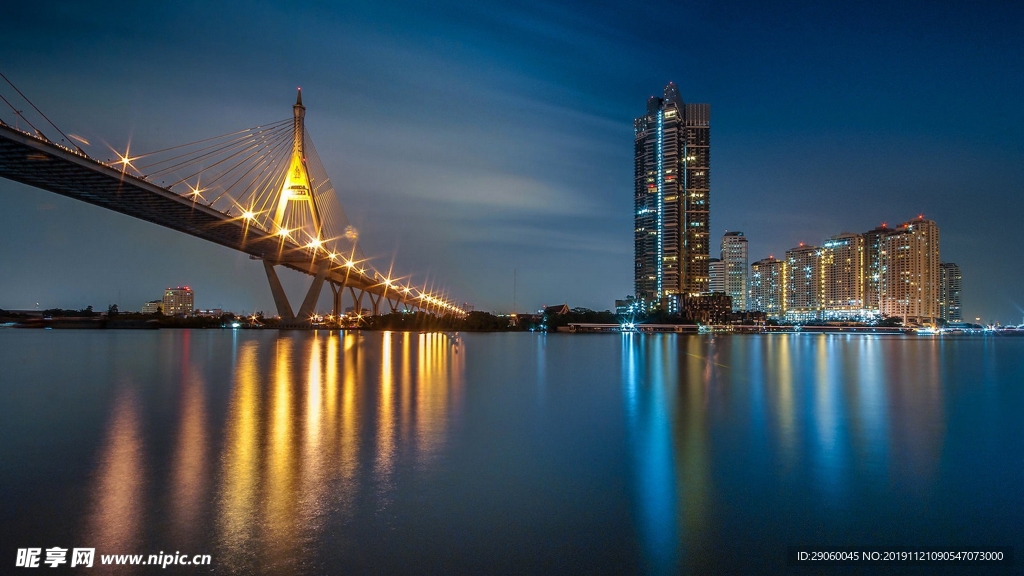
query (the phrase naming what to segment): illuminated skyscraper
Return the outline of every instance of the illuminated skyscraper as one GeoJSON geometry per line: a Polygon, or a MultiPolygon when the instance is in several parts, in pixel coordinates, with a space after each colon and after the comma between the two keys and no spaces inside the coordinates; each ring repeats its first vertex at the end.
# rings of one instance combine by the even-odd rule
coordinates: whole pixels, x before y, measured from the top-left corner
{"type": "Polygon", "coordinates": [[[708,292],[713,293],[726,293],[725,264],[720,258],[709,258],[709,285],[708,292]]]}
{"type": "Polygon", "coordinates": [[[170,316],[177,316],[179,315],[188,316],[192,315],[194,308],[194,295],[192,290],[188,286],[183,287],[179,287],[166,289],[163,298],[163,314],[170,316]]]}
{"type": "Polygon", "coordinates": [[[862,234],[864,241],[864,262],[864,307],[869,310],[878,310],[880,306],[881,254],[883,249],[883,238],[894,230],[884,224],[862,234]]]}
{"type": "Polygon", "coordinates": [[[947,322],[952,323],[963,321],[961,306],[961,286],[962,276],[959,266],[954,263],[940,263],[939,317],[947,322]]]}
{"type": "Polygon", "coordinates": [[[939,231],[935,222],[920,217],[905,223],[893,232],[885,236],[882,258],[880,311],[886,315],[900,317],[907,323],[932,324],[939,318],[939,231]]]}
{"type": "Polygon", "coordinates": [[[746,297],[747,293],[747,278],[749,266],[748,253],[748,243],[742,232],[735,231],[726,233],[723,237],[721,243],[721,259],[723,263],[725,282],[725,291],[732,299],[732,311],[742,311],[747,309],[746,297]]]}
{"type": "Polygon", "coordinates": [[[636,297],[648,305],[665,306],[663,299],[675,295],[707,292],[709,287],[709,174],[710,104],[684,104],[675,83],[670,83],[664,89],[663,96],[648,98],[646,115],[635,119],[635,187],[634,191],[635,237],[635,266],[634,273],[636,297]]]}
{"type": "Polygon", "coordinates": [[[821,301],[824,316],[828,318],[861,318],[866,315],[864,304],[864,240],[859,234],[842,233],[826,240],[822,246],[820,258],[822,288],[821,301]]]}
{"type": "Polygon", "coordinates": [[[786,319],[792,321],[802,321],[820,318],[822,295],[820,257],[822,252],[817,246],[802,245],[786,251],[785,295],[786,299],[786,319]]]}
{"type": "Polygon", "coordinates": [[[771,256],[753,263],[750,268],[749,285],[747,304],[748,310],[765,312],[768,318],[779,320],[784,318],[786,307],[786,263],[771,256]]]}

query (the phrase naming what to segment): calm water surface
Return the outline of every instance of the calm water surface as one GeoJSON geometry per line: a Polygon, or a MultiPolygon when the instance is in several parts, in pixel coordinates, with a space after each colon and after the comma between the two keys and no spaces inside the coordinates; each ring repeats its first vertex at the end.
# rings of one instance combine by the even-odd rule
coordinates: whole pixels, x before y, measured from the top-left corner
{"type": "Polygon", "coordinates": [[[785,547],[796,544],[869,545],[1008,545],[1024,551],[1024,339],[806,335],[595,335],[350,333],[249,331],[56,331],[0,330],[0,573],[12,572],[17,547],[95,547],[98,554],[210,553],[214,565],[204,570],[167,568],[172,573],[324,574],[329,573],[787,573],[785,547]]]}

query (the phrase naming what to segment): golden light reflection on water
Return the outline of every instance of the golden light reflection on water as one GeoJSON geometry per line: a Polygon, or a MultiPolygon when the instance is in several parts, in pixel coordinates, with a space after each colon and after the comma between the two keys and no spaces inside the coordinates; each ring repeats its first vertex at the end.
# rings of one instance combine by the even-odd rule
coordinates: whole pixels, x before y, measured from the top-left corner
{"type": "Polygon", "coordinates": [[[416,417],[415,447],[418,460],[422,464],[434,457],[443,443],[448,424],[449,412],[458,408],[458,403],[461,397],[463,365],[462,360],[464,355],[458,353],[458,348],[453,348],[448,336],[441,334],[419,334],[420,340],[417,353],[416,406],[416,417]]]}
{"type": "Polygon", "coordinates": [[[392,469],[395,453],[395,419],[393,399],[393,382],[394,360],[392,356],[393,338],[393,333],[386,331],[382,333],[379,396],[377,414],[376,459],[374,470],[377,478],[385,486],[392,469]]]}
{"type": "MultiPolygon", "coordinates": [[[[265,540],[271,557],[284,558],[294,547],[298,529],[296,514],[298,504],[296,490],[296,477],[297,472],[295,427],[297,418],[294,407],[301,401],[292,385],[292,352],[294,341],[289,336],[277,339],[274,358],[273,379],[271,383],[270,426],[266,450],[267,460],[265,468],[266,476],[262,483],[266,490],[263,496],[263,518],[267,532],[265,540]]],[[[304,463],[304,468],[309,467],[311,463],[304,463]]]]}
{"type": "Polygon", "coordinates": [[[171,513],[177,542],[183,544],[194,544],[195,531],[194,527],[205,512],[208,480],[208,429],[204,382],[200,371],[196,366],[183,362],[187,376],[182,380],[180,411],[181,416],[173,458],[172,475],[172,500],[171,513]]]}
{"type": "Polygon", "coordinates": [[[327,448],[328,437],[335,428],[332,424],[331,415],[325,408],[325,374],[327,370],[324,360],[326,353],[323,349],[330,336],[322,336],[318,333],[305,342],[306,351],[304,355],[308,360],[308,373],[305,384],[305,432],[302,443],[301,476],[298,498],[299,521],[305,530],[319,530],[324,519],[323,493],[328,489],[328,459],[320,456],[327,448]]]}
{"type": "Polygon", "coordinates": [[[398,468],[426,462],[443,447],[453,410],[462,387],[460,346],[445,335],[396,333],[323,333],[283,335],[270,345],[247,341],[239,353],[234,388],[229,409],[222,475],[218,526],[229,565],[259,556],[273,563],[294,561],[294,550],[317,538],[329,516],[350,514],[358,505],[387,506],[398,468]],[[367,365],[379,349],[379,364],[367,365]],[[261,385],[258,375],[266,374],[269,380],[261,385]],[[372,475],[359,472],[365,467],[372,475]]]}
{"type": "Polygon", "coordinates": [[[99,464],[91,493],[93,504],[83,541],[90,546],[109,554],[134,553],[138,547],[144,512],[142,506],[145,481],[144,448],[140,421],[139,408],[131,388],[125,386],[117,392],[110,421],[99,459],[99,464]]]}
{"type": "Polygon", "coordinates": [[[343,337],[343,370],[341,409],[338,471],[340,479],[338,495],[342,511],[347,511],[352,505],[355,497],[357,476],[359,469],[359,451],[360,411],[358,407],[357,394],[362,373],[360,348],[357,341],[360,336],[347,332],[343,337]]]}
{"type": "Polygon", "coordinates": [[[219,518],[223,547],[230,552],[240,554],[246,552],[245,546],[252,538],[256,526],[254,521],[259,458],[259,439],[261,432],[258,343],[252,341],[242,344],[235,370],[235,379],[229,411],[223,462],[219,518]]]}

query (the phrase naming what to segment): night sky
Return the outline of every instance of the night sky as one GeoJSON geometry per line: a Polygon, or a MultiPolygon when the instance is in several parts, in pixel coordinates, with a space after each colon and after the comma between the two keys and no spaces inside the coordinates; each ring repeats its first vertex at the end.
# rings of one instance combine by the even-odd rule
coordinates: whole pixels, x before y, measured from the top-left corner
{"type": "MultiPolygon", "coordinates": [[[[1019,323],[1024,313],[1024,270],[1018,223],[1024,210],[1024,8],[1015,3],[886,3],[837,9],[827,3],[723,6],[717,2],[620,4],[530,2],[333,3],[55,3],[25,2],[4,6],[0,67],[61,129],[89,138],[97,157],[110,158],[101,142],[138,151],[158,149],[289,117],[296,86],[302,86],[309,131],[369,255],[447,286],[455,298],[485,310],[511,311],[514,269],[518,268],[518,311],[561,302],[604,310],[632,290],[633,119],[644,112],[646,99],[674,80],[686,101],[712,103],[712,231],[715,244],[726,230],[742,230],[749,239],[751,261],[844,231],[863,232],[885,221],[892,226],[922,213],[940,225],[942,258],[962,267],[964,317],[1019,323]]],[[[196,290],[196,305],[241,311],[274,310],[262,266],[240,253],[51,193],[0,179],[0,308],[119,306],[134,311],[169,285],[188,284],[196,290]]]]}

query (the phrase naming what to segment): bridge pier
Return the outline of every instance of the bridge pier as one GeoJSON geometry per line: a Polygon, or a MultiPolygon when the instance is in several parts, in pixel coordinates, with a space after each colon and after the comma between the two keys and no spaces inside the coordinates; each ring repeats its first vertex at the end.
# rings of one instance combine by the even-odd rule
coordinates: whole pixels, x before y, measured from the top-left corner
{"type": "Polygon", "coordinates": [[[357,315],[362,313],[362,298],[364,291],[360,290],[358,298],[356,295],[356,292],[352,286],[349,286],[350,293],[352,297],[354,304],[354,308],[357,315]]]}
{"type": "Polygon", "coordinates": [[[311,318],[320,296],[325,279],[330,267],[328,263],[322,264],[316,274],[296,316],[293,310],[287,296],[280,281],[273,263],[263,259],[264,265],[272,293],[280,318],[280,327],[285,328],[311,328],[311,318]]]}
{"type": "Polygon", "coordinates": [[[273,264],[264,259],[263,262],[270,286],[277,310],[279,315],[283,321],[294,321],[294,314],[280,281],[273,264]]]}
{"type": "Polygon", "coordinates": [[[379,315],[379,309],[380,301],[383,297],[378,295],[375,299],[373,294],[369,292],[365,292],[368,296],[370,300],[371,304],[371,311],[373,316],[379,315]]]}
{"type": "Polygon", "coordinates": [[[335,318],[340,318],[344,312],[342,305],[343,292],[345,287],[344,284],[338,284],[332,281],[328,283],[331,289],[333,296],[333,300],[332,313],[335,318]]]}

